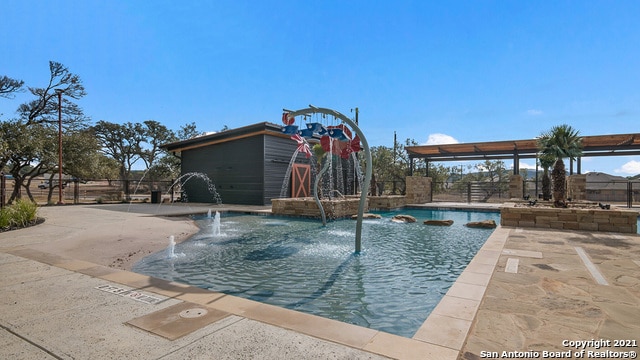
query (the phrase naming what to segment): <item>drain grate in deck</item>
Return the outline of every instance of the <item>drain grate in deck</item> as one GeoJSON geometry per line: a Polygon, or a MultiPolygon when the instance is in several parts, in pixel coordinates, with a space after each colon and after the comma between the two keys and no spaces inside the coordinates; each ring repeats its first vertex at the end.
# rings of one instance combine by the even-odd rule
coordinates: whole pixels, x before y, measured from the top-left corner
{"type": "Polygon", "coordinates": [[[182,337],[226,317],[231,314],[222,311],[210,308],[206,309],[194,303],[183,302],[141,317],[133,319],[126,323],[130,325],[163,337],[172,340],[182,337]]]}
{"type": "Polygon", "coordinates": [[[97,289],[125,297],[138,301],[149,304],[156,304],[162,301],[162,299],[142,293],[138,291],[131,289],[126,289],[111,285],[107,284],[96,287],[97,289]]]}

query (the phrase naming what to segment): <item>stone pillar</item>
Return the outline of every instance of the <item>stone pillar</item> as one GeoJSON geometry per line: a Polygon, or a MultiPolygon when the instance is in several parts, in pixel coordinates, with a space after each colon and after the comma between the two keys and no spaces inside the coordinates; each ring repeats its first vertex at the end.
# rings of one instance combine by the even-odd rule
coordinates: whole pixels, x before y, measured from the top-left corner
{"type": "Polygon", "coordinates": [[[431,191],[432,182],[432,178],[428,177],[420,176],[407,176],[406,179],[406,204],[420,204],[425,203],[432,202],[431,191]]]}
{"type": "Polygon", "coordinates": [[[586,174],[576,174],[568,177],[567,180],[567,198],[571,198],[571,201],[586,200],[586,174]]]}
{"type": "Polygon", "coordinates": [[[509,198],[516,199],[521,199],[523,196],[523,187],[524,185],[522,176],[518,174],[514,174],[516,175],[511,175],[509,181],[509,198]]]}

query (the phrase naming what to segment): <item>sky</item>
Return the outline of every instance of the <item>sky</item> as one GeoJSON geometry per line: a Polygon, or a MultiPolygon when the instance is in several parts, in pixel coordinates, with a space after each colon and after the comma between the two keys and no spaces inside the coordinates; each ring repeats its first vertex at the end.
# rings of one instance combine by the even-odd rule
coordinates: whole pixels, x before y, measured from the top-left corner
{"type": "MultiPolygon", "coordinates": [[[[636,133],[640,131],[640,27],[637,23],[640,1],[373,1],[295,1],[234,1],[6,0],[0,1],[0,74],[25,81],[27,86],[44,87],[49,79],[48,61],[59,61],[80,77],[88,94],[78,102],[89,118],[117,123],[155,120],[174,130],[194,121],[200,131],[209,132],[267,121],[280,124],[282,109],[298,110],[312,105],[330,108],[352,117],[359,108],[359,124],[371,146],[393,146],[394,132],[400,142],[410,138],[421,144],[532,139],[556,125],[569,124],[585,135],[636,133]]],[[[596,171],[625,176],[640,174],[640,156],[582,158],[582,172],[596,171]]],[[[14,116],[18,105],[31,99],[27,91],[10,100],[0,98],[0,120],[14,116]]],[[[534,160],[522,160],[521,168],[535,168],[534,160]]]]}

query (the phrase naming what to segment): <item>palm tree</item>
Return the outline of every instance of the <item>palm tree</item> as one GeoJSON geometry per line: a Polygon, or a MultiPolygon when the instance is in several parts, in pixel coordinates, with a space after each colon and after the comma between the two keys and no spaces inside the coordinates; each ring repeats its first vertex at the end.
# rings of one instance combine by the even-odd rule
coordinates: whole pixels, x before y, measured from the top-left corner
{"type": "Polygon", "coordinates": [[[562,124],[551,128],[548,132],[542,133],[538,140],[538,146],[540,153],[540,157],[547,156],[552,157],[556,160],[551,175],[553,182],[553,191],[554,205],[557,207],[566,207],[566,174],[565,165],[563,159],[566,158],[575,159],[582,155],[582,139],[579,135],[579,131],[566,124],[562,124]]]}
{"type": "Polygon", "coordinates": [[[543,199],[547,200],[551,199],[551,181],[549,173],[549,170],[556,160],[555,157],[548,154],[543,154],[539,156],[539,162],[543,169],[542,183],[542,187],[543,199]]]}

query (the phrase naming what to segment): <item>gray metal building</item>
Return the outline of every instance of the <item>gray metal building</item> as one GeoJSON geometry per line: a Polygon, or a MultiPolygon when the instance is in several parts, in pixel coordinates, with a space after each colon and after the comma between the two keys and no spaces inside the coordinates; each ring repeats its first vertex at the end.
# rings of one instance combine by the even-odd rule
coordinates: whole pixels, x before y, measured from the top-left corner
{"type": "MultiPolygon", "coordinates": [[[[264,122],[164,145],[164,148],[182,159],[181,171],[182,175],[194,172],[203,173],[213,182],[224,204],[269,205],[272,199],[280,197],[283,182],[291,159],[298,144],[290,139],[290,135],[283,134],[279,125],[264,122]]],[[[197,178],[193,178],[184,184],[183,188],[190,202],[211,203],[215,201],[205,182],[197,178]]],[[[295,162],[301,164],[310,163],[303,155],[298,155],[295,162]]]]}

